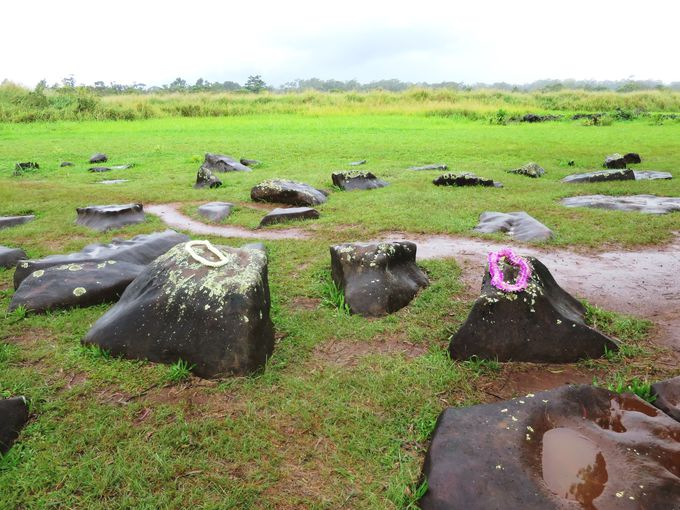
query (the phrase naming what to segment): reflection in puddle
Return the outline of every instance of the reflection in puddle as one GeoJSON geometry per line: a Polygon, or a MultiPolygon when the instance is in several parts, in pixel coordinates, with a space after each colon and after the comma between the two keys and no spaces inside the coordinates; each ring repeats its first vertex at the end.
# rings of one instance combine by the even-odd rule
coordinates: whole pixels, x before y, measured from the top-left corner
{"type": "Polygon", "coordinates": [[[542,470],[543,478],[550,490],[566,499],[577,501],[586,509],[595,509],[593,502],[603,491],[608,478],[605,460],[601,452],[593,442],[568,428],[555,428],[546,432],[543,437],[542,456],[542,470]]]}
{"type": "Polygon", "coordinates": [[[657,416],[658,412],[654,407],[640,400],[640,399],[623,394],[614,396],[610,402],[610,414],[597,420],[597,424],[604,429],[608,429],[619,433],[623,433],[627,431],[623,421],[626,412],[636,412],[641,413],[647,416],[653,417],[657,416]]]}

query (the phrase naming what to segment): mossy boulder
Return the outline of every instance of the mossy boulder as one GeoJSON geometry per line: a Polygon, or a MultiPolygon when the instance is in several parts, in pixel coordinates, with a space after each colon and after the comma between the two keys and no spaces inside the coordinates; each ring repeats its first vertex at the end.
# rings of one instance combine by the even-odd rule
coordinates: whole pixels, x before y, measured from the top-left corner
{"type": "Polygon", "coordinates": [[[462,173],[458,174],[450,173],[446,173],[433,180],[433,183],[438,186],[455,186],[459,187],[464,186],[471,186],[494,187],[498,188],[503,187],[502,184],[491,179],[480,177],[472,173],[462,173]]]}
{"type": "Polygon", "coordinates": [[[507,172],[522,175],[533,178],[539,178],[545,174],[545,170],[540,166],[536,163],[530,162],[517,169],[508,170],[507,172]]]}
{"type": "Polygon", "coordinates": [[[307,184],[289,180],[278,179],[264,181],[255,186],[251,190],[251,199],[255,201],[277,203],[281,203],[296,206],[305,206],[310,207],[325,203],[327,198],[325,193],[307,184]]]}
{"type": "Polygon", "coordinates": [[[331,175],[333,184],[339,188],[346,191],[375,189],[384,187],[389,185],[389,183],[377,178],[372,172],[349,171],[344,172],[336,172],[331,175]]]}

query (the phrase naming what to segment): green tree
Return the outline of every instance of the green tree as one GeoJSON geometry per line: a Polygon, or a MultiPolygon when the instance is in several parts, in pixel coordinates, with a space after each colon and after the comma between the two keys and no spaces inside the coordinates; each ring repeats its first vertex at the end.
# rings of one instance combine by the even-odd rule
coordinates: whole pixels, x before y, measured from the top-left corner
{"type": "Polygon", "coordinates": [[[250,75],[244,87],[248,91],[255,93],[259,93],[267,87],[266,83],[262,79],[261,75],[250,75]]]}

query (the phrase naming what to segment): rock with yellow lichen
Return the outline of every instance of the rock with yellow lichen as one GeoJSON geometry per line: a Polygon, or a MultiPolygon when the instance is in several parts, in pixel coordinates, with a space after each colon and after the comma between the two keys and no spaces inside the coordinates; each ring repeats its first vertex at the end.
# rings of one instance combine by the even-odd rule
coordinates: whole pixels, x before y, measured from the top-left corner
{"type": "Polygon", "coordinates": [[[274,331],[270,316],[270,299],[267,271],[267,254],[257,245],[239,249],[225,246],[214,246],[195,241],[178,245],[151,263],[127,289],[117,304],[96,322],[83,340],[83,344],[96,344],[116,355],[165,363],[173,363],[181,359],[191,365],[195,374],[202,377],[214,377],[249,374],[261,370],[274,348],[274,331]]]}

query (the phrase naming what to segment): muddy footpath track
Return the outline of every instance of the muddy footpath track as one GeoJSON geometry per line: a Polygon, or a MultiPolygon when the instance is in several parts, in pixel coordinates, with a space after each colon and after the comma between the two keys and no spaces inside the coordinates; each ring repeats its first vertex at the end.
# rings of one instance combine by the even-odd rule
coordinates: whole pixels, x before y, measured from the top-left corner
{"type": "MultiPolygon", "coordinates": [[[[475,295],[479,292],[487,254],[506,245],[513,245],[519,254],[538,258],[549,268],[559,285],[569,292],[602,308],[651,320],[656,326],[654,341],[670,348],[676,360],[680,359],[680,233],[676,233],[672,244],[632,250],[620,250],[586,254],[558,248],[537,248],[508,241],[503,244],[484,240],[444,235],[427,236],[402,232],[384,233],[380,240],[409,240],[417,243],[417,259],[455,258],[463,270],[463,279],[470,293],[475,295]]],[[[314,235],[298,228],[271,231],[246,229],[241,227],[210,225],[192,219],[179,212],[176,204],[145,205],[145,211],[160,217],[168,226],[198,234],[250,239],[309,239],[314,235]]]]}

